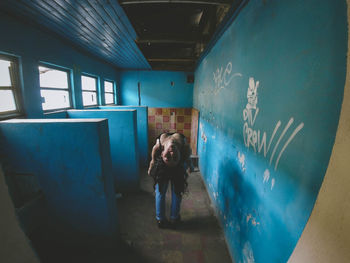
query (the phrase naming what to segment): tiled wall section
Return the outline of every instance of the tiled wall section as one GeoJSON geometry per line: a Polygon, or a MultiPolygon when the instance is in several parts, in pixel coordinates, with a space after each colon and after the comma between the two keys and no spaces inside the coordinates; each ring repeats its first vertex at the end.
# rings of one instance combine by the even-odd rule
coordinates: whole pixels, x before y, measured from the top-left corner
{"type": "MultiPolygon", "coordinates": [[[[198,117],[197,118],[197,130],[191,130],[192,126],[192,108],[148,108],[148,125],[149,147],[150,151],[155,143],[157,136],[164,132],[178,132],[184,134],[186,138],[187,142],[189,142],[192,148],[192,141],[197,141],[198,117]]],[[[193,147],[192,150],[193,153],[193,147]]]]}

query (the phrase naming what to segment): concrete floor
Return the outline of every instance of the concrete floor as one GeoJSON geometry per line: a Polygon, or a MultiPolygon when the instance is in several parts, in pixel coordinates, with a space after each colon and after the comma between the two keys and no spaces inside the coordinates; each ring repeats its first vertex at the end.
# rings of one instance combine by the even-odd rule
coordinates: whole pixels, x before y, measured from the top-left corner
{"type": "MultiPolygon", "coordinates": [[[[168,229],[159,229],[156,224],[155,217],[153,185],[153,179],[143,173],[141,179],[141,191],[135,194],[124,196],[118,200],[122,239],[133,248],[136,253],[142,258],[143,262],[185,263],[213,263],[218,262],[223,263],[231,261],[223,235],[221,230],[210,206],[210,202],[204,186],[199,172],[193,172],[188,180],[189,186],[188,188],[189,192],[185,195],[182,202],[181,211],[182,223],[176,230],[168,229]]],[[[170,204],[170,189],[168,189],[167,208],[168,213],[170,204]]]]}
{"type": "MultiPolygon", "coordinates": [[[[31,240],[42,263],[68,262],[77,263],[81,262],[88,263],[114,263],[118,262],[125,263],[200,263],[225,263],[231,261],[223,235],[213,211],[199,172],[192,173],[188,180],[188,192],[183,198],[181,210],[182,223],[176,230],[168,229],[159,229],[155,220],[153,181],[144,171],[141,177],[141,189],[138,193],[124,194],[117,199],[121,239],[108,241],[108,245],[90,246],[79,243],[79,245],[69,246],[67,240],[55,239],[56,234],[52,234],[52,230],[48,231],[43,230],[31,240]]],[[[167,209],[170,205],[170,191],[168,191],[167,209]]]]}

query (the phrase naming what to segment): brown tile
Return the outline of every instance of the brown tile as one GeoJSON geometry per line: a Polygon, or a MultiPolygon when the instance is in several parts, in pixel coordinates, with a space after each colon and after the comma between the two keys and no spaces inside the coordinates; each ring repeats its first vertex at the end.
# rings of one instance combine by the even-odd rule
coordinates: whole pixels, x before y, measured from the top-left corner
{"type": "Polygon", "coordinates": [[[162,115],[165,116],[170,116],[170,108],[163,108],[162,111],[162,115]]]}
{"type": "Polygon", "coordinates": [[[184,126],[184,123],[176,123],[176,127],[179,131],[179,129],[182,130],[183,130],[184,126]]]}
{"type": "Polygon", "coordinates": [[[156,109],[157,108],[148,108],[148,115],[150,116],[151,115],[155,115],[156,109]]]}
{"type": "Polygon", "coordinates": [[[162,115],[163,111],[162,108],[156,108],[155,113],[157,115],[162,115]]]}
{"type": "Polygon", "coordinates": [[[184,116],[184,121],[187,123],[191,123],[192,121],[192,117],[190,116],[184,116]]]}
{"type": "Polygon", "coordinates": [[[177,123],[183,123],[184,121],[184,116],[177,116],[177,123]]]}
{"type": "Polygon", "coordinates": [[[182,115],[183,117],[184,113],[184,108],[177,108],[176,111],[177,116],[178,115],[182,115]]]}

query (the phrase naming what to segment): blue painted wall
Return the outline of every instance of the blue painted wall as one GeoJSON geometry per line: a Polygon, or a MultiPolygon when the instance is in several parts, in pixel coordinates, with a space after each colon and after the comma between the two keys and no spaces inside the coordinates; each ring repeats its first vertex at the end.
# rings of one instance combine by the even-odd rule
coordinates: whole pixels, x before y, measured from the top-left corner
{"type": "MultiPolygon", "coordinates": [[[[101,94],[103,94],[103,83],[104,79],[113,80],[118,81],[119,76],[116,68],[105,62],[85,52],[81,49],[70,44],[65,40],[57,36],[27,22],[24,22],[17,18],[12,17],[0,11],[0,35],[4,36],[0,42],[0,53],[10,54],[18,56],[20,60],[22,79],[22,92],[24,108],[28,118],[38,118],[43,117],[39,84],[39,78],[38,65],[39,61],[45,62],[64,67],[70,69],[72,73],[73,87],[74,92],[73,97],[75,108],[83,108],[81,92],[81,73],[89,73],[100,77],[101,94]]],[[[104,104],[104,96],[101,96],[102,102],[104,104]]]]}
{"type": "Polygon", "coordinates": [[[67,113],[69,118],[104,118],[108,119],[109,138],[112,163],[112,171],[114,178],[116,191],[121,192],[134,191],[138,189],[139,185],[139,156],[137,140],[136,110],[69,110],[67,113]]]}
{"type": "Polygon", "coordinates": [[[120,74],[121,105],[133,105],[131,106],[139,105],[138,88],[138,82],[140,83],[141,97],[141,105],[151,107],[192,107],[193,95],[193,84],[187,83],[187,75],[191,74],[193,73],[182,72],[160,71],[122,71],[120,74]],[[170,86],[172,81],[175,86],[170,86]]]}
{"type": "Polygon", "coordinates": [[[148,112],[148,107],[146,106],[100,106],[99,109],[115,109],[126,110],[130,109],[132,110],[136,110],[137,114],[137,138],[138,150],[140,157],[140,165],[144,167],[148,166],[148,112]]]}
{"type": "Polygon", "coordinates": [[[335,137],[343,95],[346,69],[347,39],[347,26],[346,1],[316,0],[279,1],[275,0],[263,1],[251,0],[227,29],[199,65],[195,73],[194,98],[194,106],[201,111],[198,148],[200,159],[200,168],[224,229],[230,250],[236,262],[286,262],[294,248],[310,215],[327,167],[335,137]]]}
{"type": "Polygon", "coordinates": [[[31,120],[25,119],[0,122],[0,129],[1,149],[6,151],[3,156],[7,171],[11,173],[35,174],[44,193],[48,208],[56,223],[55,227],[70,234],[70,239],[65,242],[71,242],[83,235],[89,235],[95,237],[111,237],[117,233],[117,213],[111,168],[111,160],[109,146],[108,125],[107,120],[60,120],[56,119],[40,120],[31,120]]]}

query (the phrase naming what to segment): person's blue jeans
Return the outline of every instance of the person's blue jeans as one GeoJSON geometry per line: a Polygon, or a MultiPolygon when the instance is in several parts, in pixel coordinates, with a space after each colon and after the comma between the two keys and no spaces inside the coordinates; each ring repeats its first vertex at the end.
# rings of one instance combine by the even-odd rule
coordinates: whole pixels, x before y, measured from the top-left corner
{"type": "MultiPolygon", "coordinates": [[[[161,183],[156,184],[155,188],[155,192],[156,214],[156,219],[159,220],[163,220],[166,218],[165,213],[165,208],[166,194],[169,182],[170,181],[166,181],[161,183]]],[[[171,220],[175,220],[179,218],[181,201],[182,199],[181,195],[177,195],[174,190],[174,184],[171,184],[172,195],[171,206],[170,218],[171,220]]]]}

